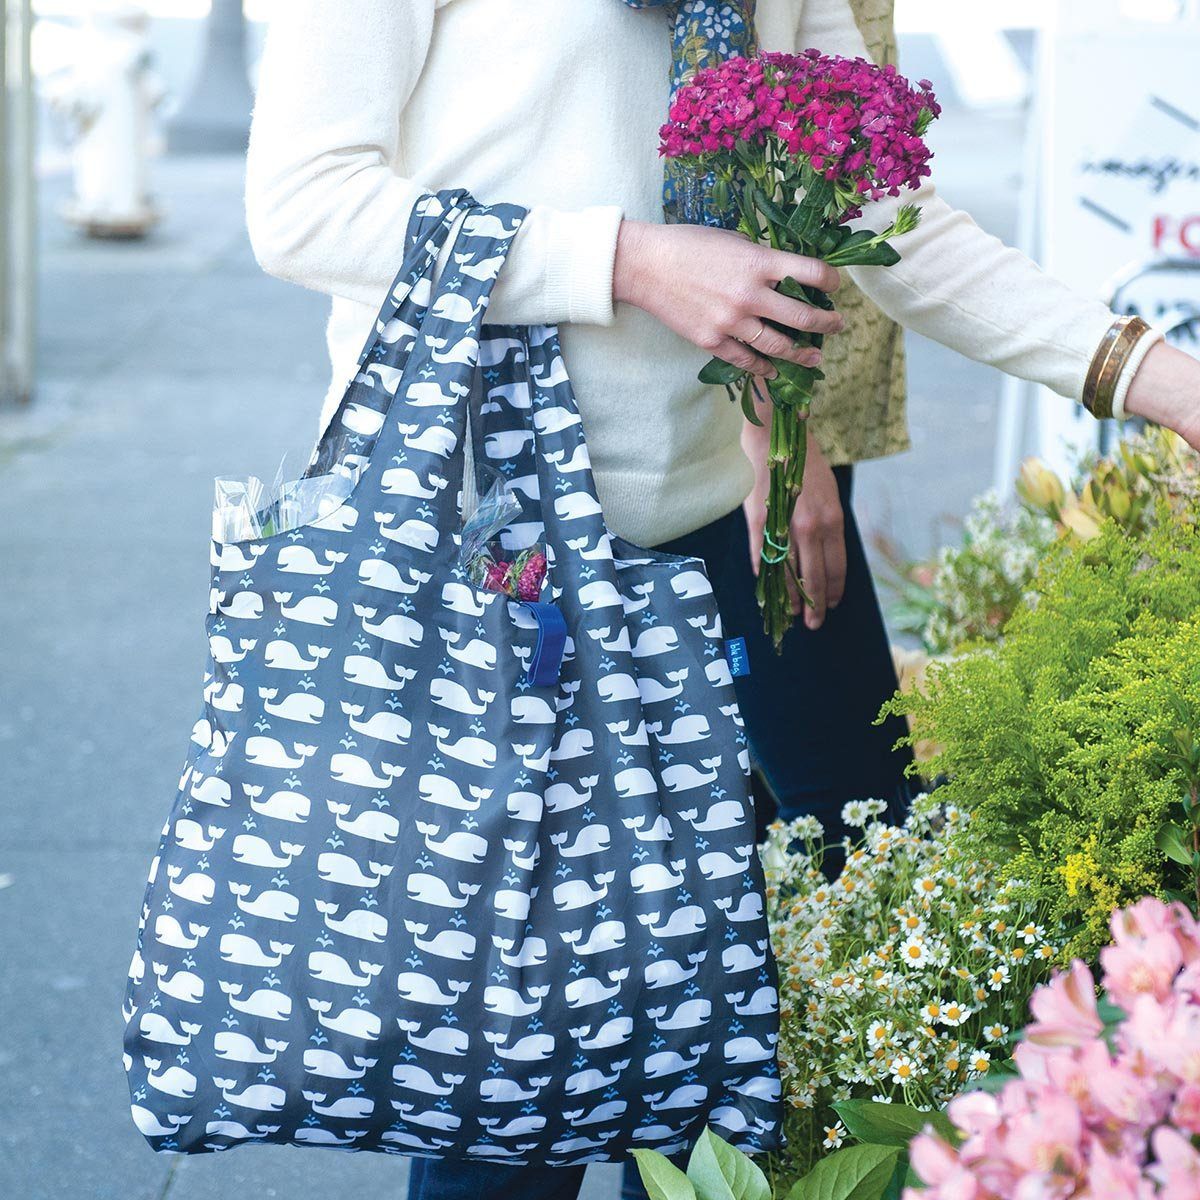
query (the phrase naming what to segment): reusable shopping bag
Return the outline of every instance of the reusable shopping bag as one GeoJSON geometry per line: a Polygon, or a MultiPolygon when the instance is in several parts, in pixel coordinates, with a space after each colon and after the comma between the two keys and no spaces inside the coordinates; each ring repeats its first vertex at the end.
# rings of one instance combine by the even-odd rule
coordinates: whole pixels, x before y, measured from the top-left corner
{"type": "Polygon", "coordinates": [[[778,1001],[748,787],[748,754],[712,591],[700,560],[641,551],[609,534],[594,490],[584,433],[554,328],[484,325],[488,296],[525,212],[509,204],[482,206],[461,190],[426,196],[409,223],[410,251],[337,413],[313,454],[307,476],[344,475],[343,501],[309,524],[240,542],[214,542],[204,705],[146,888],[125,1002],[125,1057],[135,1122],[155,1150],[196,1154],[259,1141],[523,1164],[564,1165],[622,1158],[631,1147],[683,1150],[708,1126],[750,1152],[779,1145],[778,1001]],[[550,571],[539,601],[526,604],[472,585],[458,554],[469,410],[481,466],[499,470],[523,505],[504,536],[513,549],[544,542],[550,571]],[[454,239],[439,276],[438,255],[454,239]]]}

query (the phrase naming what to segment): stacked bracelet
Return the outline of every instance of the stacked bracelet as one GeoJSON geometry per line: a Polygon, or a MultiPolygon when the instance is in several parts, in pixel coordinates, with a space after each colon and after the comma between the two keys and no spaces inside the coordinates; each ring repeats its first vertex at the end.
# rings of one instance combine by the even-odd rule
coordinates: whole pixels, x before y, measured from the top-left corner
{"type": "Polygon", "coordinates": [[[1153,331],[1141,317],[1127,315],[1116,318],[1105,333],[1090,364],[1083,391],[1082,403],[1096,419],[1108,419],[1114,417],[1114,401],[1123,372],[1143,336],[1153,331]]]}

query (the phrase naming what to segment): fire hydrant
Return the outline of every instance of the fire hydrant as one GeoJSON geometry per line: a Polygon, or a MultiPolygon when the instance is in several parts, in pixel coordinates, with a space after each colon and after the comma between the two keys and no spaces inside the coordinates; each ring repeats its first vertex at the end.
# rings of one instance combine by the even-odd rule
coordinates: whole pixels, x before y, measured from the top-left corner
{"type": "Polygon", "coordinates": [[[154,116],[168,93],[153,67],[148,43],[148,18],[144,11],[132,5],[117,4],[94,8],[86,18],[78,40],[83,52],[77,62],[48,81],[44,93],[52,109],[69,121],[74,139],[72,149],[75,195],[63,208],[63,216],[94,238],[141,238],[160,221],[163,212],[149,193],[148,164],[161,139],[154,116]]]}

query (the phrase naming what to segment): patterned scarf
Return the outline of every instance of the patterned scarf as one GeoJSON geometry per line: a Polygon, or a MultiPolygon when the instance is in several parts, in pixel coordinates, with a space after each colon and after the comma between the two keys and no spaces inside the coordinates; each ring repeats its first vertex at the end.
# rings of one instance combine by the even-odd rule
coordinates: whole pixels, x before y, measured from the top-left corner
{"type": "MultiPolygon", "coordinates": [[[[751,57],[758,52],[758,42],[754,24],[755,0],[623,0],[628,6],[639,9],[674,7],[673,58],[670,83],[670,104],[678,90],[700,69],[738,56],[751,57]]],[[[667,159],[664,163],[664,211],[668,220],[681,223],[731,226],[736,224],[736,213],[718,210],[711,202],[712,174],[690,170],[675,160],[667,159]]]]}

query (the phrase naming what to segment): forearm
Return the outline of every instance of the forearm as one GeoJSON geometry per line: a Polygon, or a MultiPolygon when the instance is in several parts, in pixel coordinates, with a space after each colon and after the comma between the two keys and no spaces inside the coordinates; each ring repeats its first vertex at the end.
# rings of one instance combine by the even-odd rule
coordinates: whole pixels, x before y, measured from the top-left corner
{"type": "MultiPolygon", "coordinates": [[[[431,189],[427,181],[398,173],[401,115],[420,77],[432,36],[435,0],[337,0],[289,0],[271,21],[261,68],[246,171],[246,221],[255,255],[267,272],[313,289],[377,307],[406,254],[405,235],[414,203],[431,189]]],[[[493,295],[488,320],[511,324],[612,321],[612,259],[622,211],[611,205],[571,212],[533,203],[493,295]]],[[[481,201],[524,198],[480,196],[481,201]]]]}

